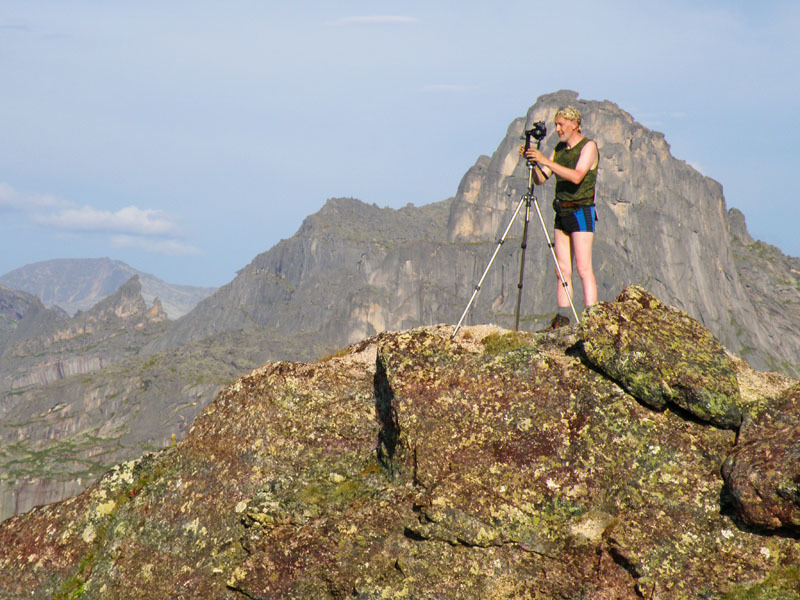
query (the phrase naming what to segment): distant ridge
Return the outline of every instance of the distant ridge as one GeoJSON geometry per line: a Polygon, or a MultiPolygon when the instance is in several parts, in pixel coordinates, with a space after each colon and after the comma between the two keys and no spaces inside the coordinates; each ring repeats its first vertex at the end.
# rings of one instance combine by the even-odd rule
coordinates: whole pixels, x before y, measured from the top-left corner
{"type": "Polygon", "coordinates": [[[215,288],[169,284],[152,275],[139,271],[120,261],[107,258],[88,258],[84,259],[56,259],[34,263],[16,269],[0,277],[0,283],[14,290],[20,290],[36,296],[48,307],[58,306],[71,315],[89,309],[98,302],[114,293],[134,275],[138,275],[142,286],[142,296],[149,305],[158,297],[169,319],[177,319],[190,311],[199,301],[213,293],[215,288]]]}

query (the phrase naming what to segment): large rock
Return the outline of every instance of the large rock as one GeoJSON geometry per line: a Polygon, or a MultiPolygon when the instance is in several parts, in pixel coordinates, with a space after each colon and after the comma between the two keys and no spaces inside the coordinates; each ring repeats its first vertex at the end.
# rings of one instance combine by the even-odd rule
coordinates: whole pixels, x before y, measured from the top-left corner
{"type": "Polygon", "coordinates": [[[659,409],[675,405],[700,419],[721,427],[738,428],[743,418],[739,390],[733,363],[721,345],[705,327],[681,311],[664,305],[655,297],[639,286],[632,286],[625,289],[613,303],[598,303],[585,312],[581,326],[585,353],[590,362],[620,384],[631,394],[644,403],[659,409]]]}
{"type": "MultiPolygon", "coordinates": [[[[703,424],[681,412],[651,410],[584,361],[574,331],[536,336],[483,327],[465,327],[451,340],[452,327],[435,327],[377,335],[318,363],[269,363],[222,392],[199,417],[185,440],[166,450],[118,466],[78,497],[0,523],[0,572],[16,575],[0,579],[0,598],[207,598],[380,599],[590,598],[594,600],[722,598],[725,593],[766,600],[792,585],[792,571],[781,566],[798,561],[797,540],[779,535],[767,539],[734,521],[723,509],[719,468],[735,439],[734,432],[703,424]]],[[[664,340],[674,347],[690,347],[691,338],[664,340]]]]}
{"type": "Polygon", "coordinates": [[[728,457],[722,467],[722,473],[738,514],[747,523],[756,527],[773,530],[783,528],[800,532],[800,386],[794,386],[788,390],[750,424],[743,428],[738,445],[728,457]]]}

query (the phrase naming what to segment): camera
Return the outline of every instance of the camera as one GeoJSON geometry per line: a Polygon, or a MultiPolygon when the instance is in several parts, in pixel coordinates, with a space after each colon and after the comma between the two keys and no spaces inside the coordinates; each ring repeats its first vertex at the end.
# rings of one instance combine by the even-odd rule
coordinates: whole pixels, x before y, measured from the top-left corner
{"type": "Polygon", "coordinates": [[[538,121],[533,123],[532,128],[525,130],[525,152],[530,148],[531,138],[535,139],[539,142],[546,137],[547,133],[546,127],[544,121],[538,121]]]}

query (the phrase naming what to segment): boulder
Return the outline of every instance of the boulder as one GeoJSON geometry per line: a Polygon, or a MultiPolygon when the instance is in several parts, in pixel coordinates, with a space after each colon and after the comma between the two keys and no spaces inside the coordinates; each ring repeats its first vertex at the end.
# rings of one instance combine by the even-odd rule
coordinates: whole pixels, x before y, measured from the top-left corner
{"type": "Polygon", "coordinates": [[[613,379],[640,401],[655,408],[679,407],[700,420],[724,428],[737,429],[742,421],[742,408],[734,365],[722,346],[706,328],[683,312],[665,305],[640,286],[629,286],[611,303],[601,302],[587,309],[581,325],[584,352],[590,363],[613,379]]]}
{"type": "Polygon", "coordinates": [[[796,385],[785,392],[771,407],[743,429],[739,442],[722,466],[722,474],[736,511],[744,522],[754,527],[775,530],[783,528],[800,532],[800,386],[796,385]]]}

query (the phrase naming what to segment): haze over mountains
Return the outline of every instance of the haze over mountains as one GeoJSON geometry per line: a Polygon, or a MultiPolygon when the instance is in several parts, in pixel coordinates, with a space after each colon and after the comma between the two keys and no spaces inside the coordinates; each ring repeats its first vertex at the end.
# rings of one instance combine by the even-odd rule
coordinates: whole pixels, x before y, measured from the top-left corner
{"type": "Polygon", "coordinates": [[[215,288],[169,284],[152,275],[137,270],[122,262],[105,258],[90,259],[56,259],[25,265],[0,276],[0,283],[14,290],[23,291],[38,297],[47,307],[57,306],[73,316],[78,310],[88,310],[99,301],[115,292],[135,274],[139,277],[142,287],[142,297],[150,304],[158,297],[166,314],[172,319],[176,319],[190,311],[199,301],[212,293],[215,288]]]}
{"type": "MultiPolygon", "coordinates": [[[[350,198],[334,198],[305,220],[296,234],[254,258],[232,281],[198,302],[194,309],[175,320],[164,320],[168,305],[159,293],[159,307],[145,297],[145,275],[138,274],[93,308],[72,316],[28,294],[0,289],[0,518],[74,493],[109,466],[184,436],[193,418],[224,384],[268,360],[315,360],[377,332],[458,321],[503,229],[528,186],[527,168],[516,152],[525,125],[543,119],[549,128],[557,105],[576,103],[584,114],[584,134],[597,140],[601,155],[598,185],[598,232],[595,243],[595,265],[601,300],[611,300],[629,284],[638,284],[702,322],[729,349],[757,367],[796,376],[800,371],[800,261],[750,237],[741,212],[727,209],[721,186],[672,155],[662,134],[648,130],[612,102],[582,100],[573,92],[563,91],[540,97],[524,117],[513,120],[493,156],[481,156],[466,173],[454,197],[421,207],[381,208],[350,198]]],[[[492,323],[511,328],[517,292],[522,218],[517,219],[468,316],[467,324],[492,323]]],[[[552,261],[535,215],[530,228],[523,294],[523,330],[537,330],[553,316],[555,285],[552,261]]],[[[83,262],[75,272],[76,285],[57,278],[50,297],[87,299],[113,287],[87,277],[83,262]]],[[[535,191],[547,225],[552,227],[551,182],[535,191]]],[[[19,280],[44,294],[41,280],[47,269],[41,264],[19,280]]],[[[117,263],[102,259],[91,268],[110,274],[101,281],[118,281],[117,263]]],[[[556,138],[552,130],[542,146],[552,149],[556,138]]]]}

